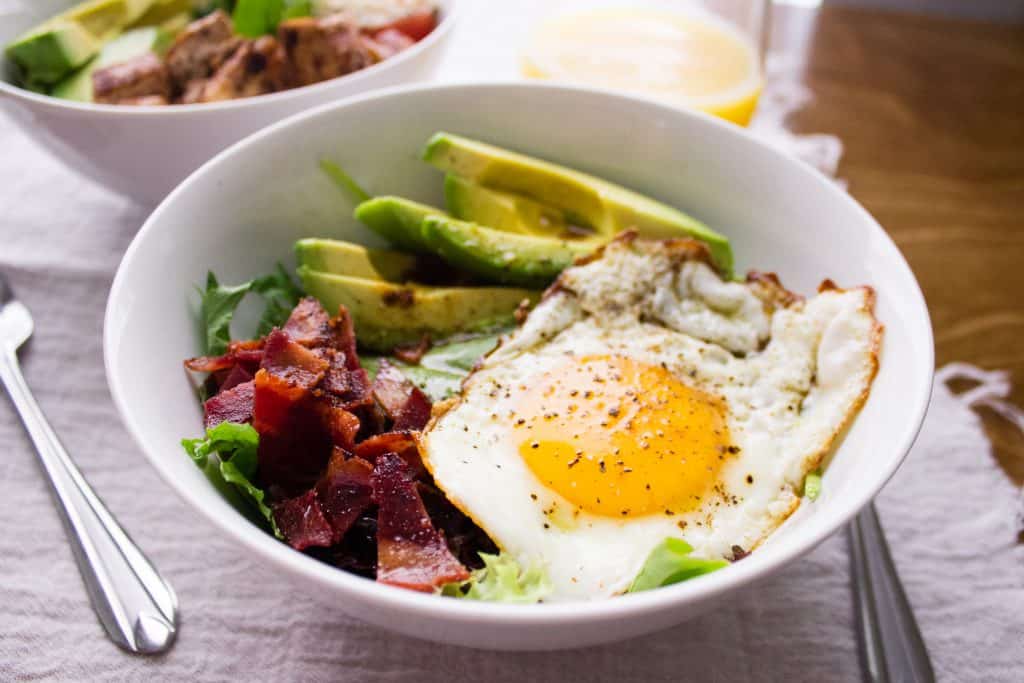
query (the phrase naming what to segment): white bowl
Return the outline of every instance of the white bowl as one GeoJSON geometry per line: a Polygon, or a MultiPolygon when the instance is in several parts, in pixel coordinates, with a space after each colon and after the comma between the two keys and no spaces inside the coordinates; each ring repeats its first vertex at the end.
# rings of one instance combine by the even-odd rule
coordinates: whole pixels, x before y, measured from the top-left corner
{"type": "MultiPolygon", "coordinates": [[[[2,53],[3,73],[0,83],[0,101],[23,131],[76,171],[142,203],[156,204],[185,177],[218,152],[255,131],[291,115],[325,103],[377,89],[423,80],[432,75],[443,54],[462,0],[437,0],[442,20],[432,33],[409,49],[378,64],[343,77],[273,94],[218,103],[168,106],[124,106],[81,103],[34,93],[11,84],[11,69],[2,53]]],[[[0,24],[0,45],[4,45],[27,30],[72,5],[76,0],[38,0],[19,4],[19,11],[4,12],[0,24]]]]}
{"type": "Polygon", "coordinates": [[[276,566],[307,591],[332,596],[340,610],[388,629],[443,642],[500,649],[556,649],[618,640],[673,625],[698,614],[740,587],[777,571],[837,531],[881,489],[909,450],[923,418],[931,388],[934,348],[926,305],[912,272],[891,240],[866,211],[825,177],[759,142],[735,126],[659,104],[605,92],[535,84],[480,84],[395,89],[307,112],[262,131],[217,156],[189,178],[156,209],[128,249],[112,287],[105,320],[105,357],[111,393],[131,433],[173,490],[264,563],[276,566]],[[336,160],[373,193],[392,193],[441,204],[442,174],[417,159],[420,148],[432,133],[443,129],[531,153],[606,177],[693,212],[732,238],[739,267],[777,271],[789,287],[810,294],[825,275],[842,285],[871,284],[878,292],[877,314],[886,327],[880,370],[867,403],[824,474],[824,495],[802,509],[749,558],[717,573],[659,590],[588,603],[517,606],[459,601],[378,585],[295,552],[248,522],[222,499],[179,447],[179,439],[201,433],[201,413],[180,362],[199,350],[195,288],[212,268],[224,282],[238,282],[268,271],[279,260],[289,264],[293,241],[311,235],[380,243],[350,217],[352,206],[316,166],[321,157],[336,160]]]}

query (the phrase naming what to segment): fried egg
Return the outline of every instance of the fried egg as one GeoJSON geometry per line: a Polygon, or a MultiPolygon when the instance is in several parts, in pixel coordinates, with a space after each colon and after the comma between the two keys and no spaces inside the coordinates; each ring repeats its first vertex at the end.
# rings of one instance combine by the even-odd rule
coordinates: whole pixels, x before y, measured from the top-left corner
{"type": "Polygon", "coordinates": [[[773,276],[751,275],[745,283],[722,280],[699,243],[686,240],[642,241],[626,235],[562,274],[540,303],[466,379],[460,396],[439,407],[421,438],[421,453],[439,488],[524,567],[538,563],[546,569],[553,588],[550,600],[594,600],[626,591],[654,547],[668,537],[682,538],[694,548],[694,557],[730,559],[755,548],[797,508],[804,476],[818,465],[865,400],[877,368],[881,329],[873,314],[874,295],[869,287],[842,290],[828,282],[807,301],[786,291],[773,276]]]}

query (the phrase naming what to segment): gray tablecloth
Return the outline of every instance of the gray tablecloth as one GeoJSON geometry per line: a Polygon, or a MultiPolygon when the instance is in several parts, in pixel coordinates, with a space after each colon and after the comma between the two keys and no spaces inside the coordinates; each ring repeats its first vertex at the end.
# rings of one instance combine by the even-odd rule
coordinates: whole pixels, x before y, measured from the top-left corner
{"type": "MultiPolygon", "coordinates": [[[[102,363],[101,324],[107,292],[120,257],[148,211],[80,179],[20,135],[0,116],[0,266],[36,318],[36,335],[22,356],[25,373],[43,407],[99,494],[175,586],[183,608],[180,638],[170,655],[153,659],[131,658],[106,641],[90,608],[31,447],[8,402],[0,400],[0,676],[0,680],[104,680],[499,681],[858,680],[859,674],[844,538],[834,538],[784,573],[740,593],[726,608],[670,630],[613,646],[548,654],[494,653],[439,646],[391,635],[348,619],[326,596],[296,591],[230,543],[164,486],[130,441],[108,396],[102,363]]],[[[996,402],[1007,391],[1003,376],[976,375],[981,384],[969,397],[956,397],[939,381],[924,432],[908,462],[881,496],[880,507],[907,588],[942,681],[1018,681],[1024,678],[1024,546],[1018,544],[1020,494],[997,467],[970,402],[996,402]]],[[[974,372],[971,368],[949,368],[941,377],[974,372]]]]}

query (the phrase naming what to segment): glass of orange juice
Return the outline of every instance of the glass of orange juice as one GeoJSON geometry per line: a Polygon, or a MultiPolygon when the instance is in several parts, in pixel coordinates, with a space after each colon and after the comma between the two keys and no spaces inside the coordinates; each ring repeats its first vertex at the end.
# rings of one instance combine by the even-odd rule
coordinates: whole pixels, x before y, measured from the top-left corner
{"type": "Polygon", "coordinates": [[[590,85],[621,90],[704,111],[745,126],[753,115],[763,85],[763,66],[770,0],[550,0],[523,47],[521,67],[526,77],[590,85]]]}

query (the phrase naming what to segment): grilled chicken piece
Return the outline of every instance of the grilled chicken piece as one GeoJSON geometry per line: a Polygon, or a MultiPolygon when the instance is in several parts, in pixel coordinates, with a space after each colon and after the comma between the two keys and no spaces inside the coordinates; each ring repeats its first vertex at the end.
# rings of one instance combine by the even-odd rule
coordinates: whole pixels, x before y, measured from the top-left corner
{"type": "Polygon", "coordinates": [[[278,41],[273,36],[263,36],[253,41],[245,41],[235,52],[214,74],[204,85],[195,102],[212,102],[246,97],[274,92],[288,87],[288,68],[287,55],[278,41]]]}
{"type": "Polygon", "coordinates": [[[167,70],[163,62],[153,53],[147,53],[131,60],[96,70],[92,76],[95,102],[109,104],[167,104],[171,94],[171,88],[167,70]]]}
{"type": "Polygon", "coordinates": [[[234,35],[232,22],[225,12],[219,10],[203,18],[190,23],[177,37],[167,53],[165,59],[172,82],[177,90],[187,90],[189,82],[208,78],[232,55],[242,42],[242,39],[234,35]]]}
{"type": "Polygon", "coordinates": [[[285,49],[292,66],[295,86],[303,86],[341,76],[368,66],[374,62],[359,32],[345,15],[337,14],[318,19],[310,17],[295,18],[282,22],[278,28],[278,37],[285,49]]]}

